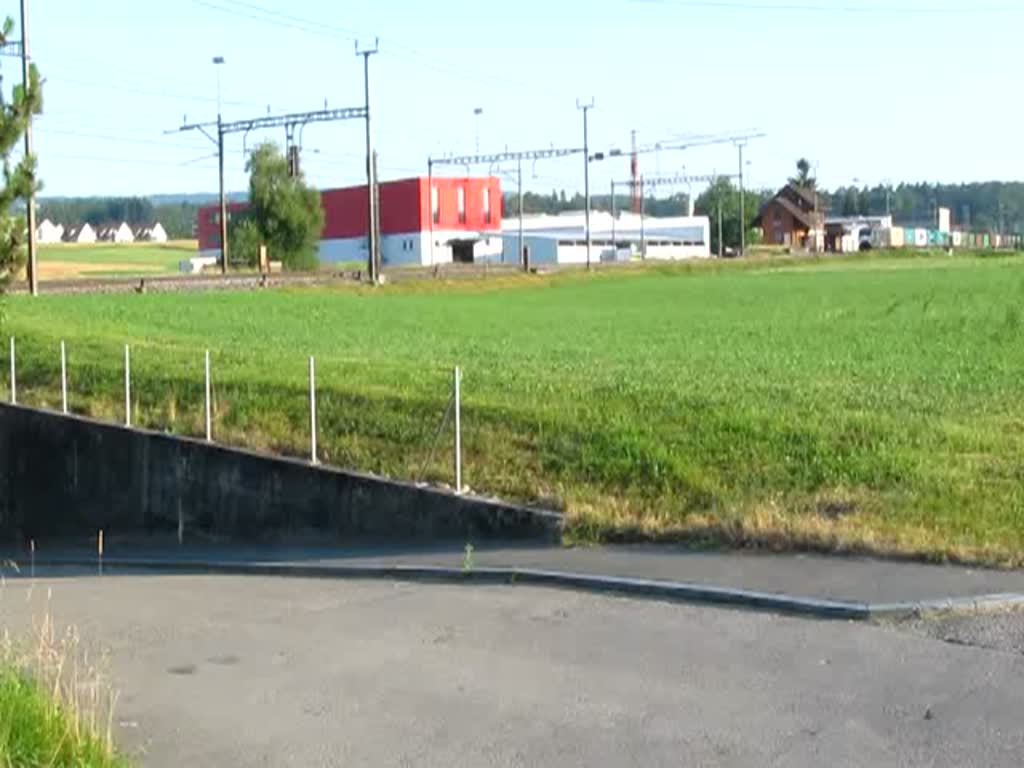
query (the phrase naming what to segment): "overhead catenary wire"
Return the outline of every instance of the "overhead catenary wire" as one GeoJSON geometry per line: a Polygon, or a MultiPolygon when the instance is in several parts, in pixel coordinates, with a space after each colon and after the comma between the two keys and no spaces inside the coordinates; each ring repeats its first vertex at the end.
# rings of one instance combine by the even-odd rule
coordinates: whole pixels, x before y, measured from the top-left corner
{"type": "MultiPolygon", "coordinates": [[[[143,96],[165,99],[209,103],[217,103],[216,97],[207,96],[174,91],[158,90],[110,81],[99,81],[48,73],[46,79],[80,86],[106,89],[143,96]]],[[[266,109],[268,105],[249,102],[223,100],[223,104],[229,106],[242,106],[266,109]]]]}
{"type": "MultiPolygon", "coordinates": [[[[180,167],[191,163],[133,159],[122,157],[116,157],[92,155],[52,153],[47,152],[41,160],[46,161],[51,159],[60,160],[103,163],[102,164],[114,163],[143,166],[164,167],[180,167]]],[[[199,158],[196,163],[207,158],[199,158]]]]}
{"type": "Polygon", "coordinates": [[[129,143],[158,146],[170,148],[180,148],[194,150],[201,150],[206,145],[195,143],[188,143],[141,138],[118,135],[95,133],[70,129],[52,128],[41,125],[36,132],[44,136],[49,135],[69,136],[121,143],[129,143]]]}
{"type": "MultiPolygon", "coordinates": [[[[290,14],[243,0],[191,0],[196,5],[254,21],[284,27],[311,34],[339,39],[356,39],[369,36],[364,32],[290,14]]],[[[494,75],[425,53],[413,47],[390,38],[380,38],[381,53],[405,60],[436,72],[466,79],[502,85],[535,93],[539,91],[537,84],[513,80],[494,75]]]]}
{"type": "Polygon", "coordinates": [[[997,6],[973,6],[961,5],[955,6],[835,5],[820,3],[767,2],[761,3],[748,0],[630,0],[632,4],[670,6],[684,8],[716,10],[737,10],[752,11],[816,13],[918,15],[963,15],[979,13],[1004,13],[1017,11],[1021,9],[1007,5],[997,6]]]}
{"type": "MultiPolygon", "coordinates": [[[[340,35],[328,26],[309,21],[304,21],[296,17],[274,18],[274,11],[260,9],[259,13],[268,14],[263,16],[237,8],[231,8],[211,0],[191,0],[195,5],[260,22],[271,23],[278,27],[335,39],[350,35],[346,32],[340,35]]],[[[258,5],[250,8],[257,9],[258,5]]]]}

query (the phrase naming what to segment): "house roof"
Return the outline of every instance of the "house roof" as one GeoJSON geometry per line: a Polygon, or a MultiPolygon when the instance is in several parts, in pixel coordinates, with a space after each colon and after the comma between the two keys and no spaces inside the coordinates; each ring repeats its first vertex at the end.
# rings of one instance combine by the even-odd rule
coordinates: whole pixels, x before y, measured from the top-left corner
{"type": "Polygon", "coordinates": [[[817,193],[816,189],[791,183],[786,185],[783,191],[790,190],[805,201],[812,209],[821,210],[824,208],[822,197],[817,193]]]}
{"type": "Polygon", "coordinates": [[[754,222],[755,226],[762,226],[764,213],[768,206],[773,204],[777,204],[789,213],[794,219],[802,224],[809,229],[814,229],[818,219],[823,218],[821,213],[815,215],[813,212],[805,211],[780,193],[766,202],[762,207],[754,222]]]}

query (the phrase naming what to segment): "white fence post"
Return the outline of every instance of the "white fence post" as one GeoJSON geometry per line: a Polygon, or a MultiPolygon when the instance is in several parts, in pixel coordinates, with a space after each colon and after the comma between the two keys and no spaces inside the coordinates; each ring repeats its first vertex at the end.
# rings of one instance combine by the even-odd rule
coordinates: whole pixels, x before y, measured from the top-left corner
{"type": "Polygon", "coordinates": [[[69,410],[68,405],[67,366],[66,353],[66,346],[63,340],[60,343],[61,367],[61,381],[62,409],[63,413],[67,414],[69,410]]]}
{"type": "Polygon", "coordinates": [[[453,372],[453,407],[454,429],[454,458],[455,492],[461,494],[463,489],[462,480],[461,451],[461,375],[460,368],[456,366],[453,372]]]}
{"type": "Polygon", "coordinates": [[[17,404],[16,385],[16,367],[15,344],[15,339],[12,335],[10,338],[10,400],[11,404],[17,404]]]}
{"type": "Polygon", "coordinates": [[[210,352],[206,349],[205,356],[205,435],[208,442],[212,442],[211,392],[211,373],[210,352]]]}
{"type": "Polygon", "coordinates": [[[311,461],[314,465],[318,463],[317,452],[317,427],[316,404],[315,365],[315,358],[311,356],[309,359],[309,396],[310,418],[310,441],[311,461]]]}
{"type": "Polygon", "coordinates": [[[124,378],[125,410],[125,425],[131,428],[131,393],[130,370],[130,352],[129,345],[126,343],[124,353],[124,378]]]}

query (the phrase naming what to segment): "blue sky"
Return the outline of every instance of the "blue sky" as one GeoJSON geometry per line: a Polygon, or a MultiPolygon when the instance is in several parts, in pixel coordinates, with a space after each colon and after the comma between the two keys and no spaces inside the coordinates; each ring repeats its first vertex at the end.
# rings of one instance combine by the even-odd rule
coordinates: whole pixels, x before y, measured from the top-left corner
{"type": "MultiPolygon", "coordinates": [[[[305,0],[30,0],[32,52],[47,82],[45,115],[38,121],[36,144],[47,194],[69,195],[215,191],[217,178],[212,145],[198,134],[163,135],[183,121],[214,119],[217,93],[213,55],[225,57],[221,80],[226,120],[277,112],[362,105],[362,65],[353,52],[354,36],[369,44],[379,35],[381,53],[371,59],[373,105],[382,179],[425,173],[427,155],[474,150],[477,106],[482,151],[580,145],[582,126],[575,99],[596,100],[590,121],[593,148],[628,148],[632,128],[644,144],[679,136],[756,128],[768,135],[748,146],[749,173],[755,186],[778,186],[801,154],[815,162],[821,182],[829,187],[852,182],[1024,179],[1024,158],[1019,150],[1019,44],[1024,12],[1020,0],[974,0],[986,8],[963,13],[972,0],[899,0],[899,9],[879,0],[868,12],[843,11],[841,6],[866,6],[855,0],[690,0],[484,3],[466,0],[379,0],[369,3],[305,0]],[[813,5],[817,11],[792,10],[793,5],[813,5]]],[[[358,183],[363,176],[363,127],[361,121],[307,127],[302,162],[309,178],[321,187],[358,183]]],[[[645,155],[643,172],[735,172],[736,149],[727,146],[645,155]]],[[[575,158],[531,164],[523,173],[531,190],[582,189],[582,160],[575,158]]],[[[241,136],[229,140],[228,188],[246,188],[241,136]]],[[[629,176],[625,158],[593,166],[592,187],[603,194],[610,179],[629,176]]],[[[6,89],[21,76],[16,59],[0,60],[6,89]]],[[[16,16],[18,3],[4,0],[3,11],[16,16]]],[[[283,131],[265,135],[283,142],[283,131]]]]}

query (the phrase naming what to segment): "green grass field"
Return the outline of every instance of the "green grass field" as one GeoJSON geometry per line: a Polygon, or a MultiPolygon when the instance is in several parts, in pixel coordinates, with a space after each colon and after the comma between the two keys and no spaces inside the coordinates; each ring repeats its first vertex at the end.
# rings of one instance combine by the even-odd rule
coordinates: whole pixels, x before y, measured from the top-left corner
{"type": "Polygon", "coordinates": [[[40,246],[39,260],[42,279],[62,279],[78,277],[101,277],[117,275],[141,275],[177,272],[180,261],[197,255],[196,241],[173,241],[165,243],[112,244],[108,243],[86,244],[53,244],[40,246]]]}
{"type": "Polygon", "coordinates": [[[447,436],[431,459],[431,441],[445,407],[451,364],[464,366],[465,481],[476,490],[554,505],[569,511],[573,538],[591,540],[649,536],[748,545],[894,553],[1015,564],[1024,563],[1024,257],[875,258],[824,261],[690,265],[545,277],[508,277],[447,285],[428,281],[369,290],[352,288],[228,293],[11,297],[6,330],[19,338],[19,399],[51,406],[58,404],[58,340],[68,341],[73,409],[113,419],[121,419],[123,343],[132,342],[136,419],[142,424],[197,435],[202,427],[202,350],[213,350],[218,439],[304,456],[307,449],[307,356],[317,356],[321,447],[328,462],[405,478],[450,479],[447,436]]]}

